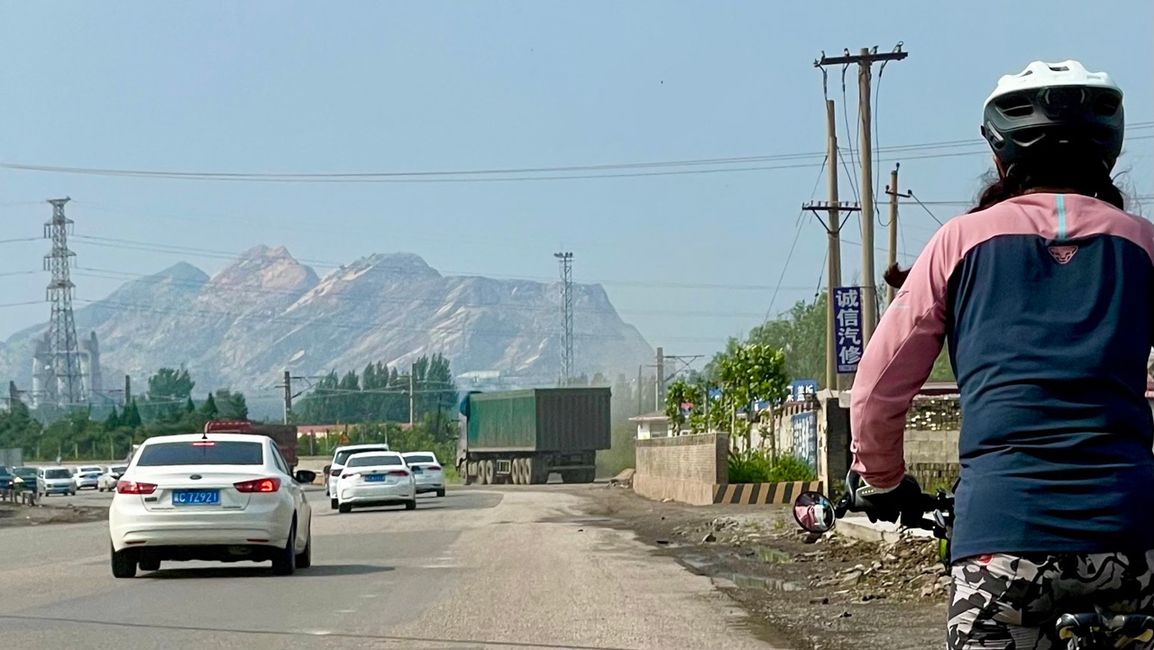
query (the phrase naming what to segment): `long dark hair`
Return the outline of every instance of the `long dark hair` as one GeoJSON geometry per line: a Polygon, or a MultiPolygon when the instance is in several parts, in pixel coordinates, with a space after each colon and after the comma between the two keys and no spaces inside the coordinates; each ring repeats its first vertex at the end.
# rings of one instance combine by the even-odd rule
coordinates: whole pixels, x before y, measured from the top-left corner
{"type": "MultiPolygon", "coordinates": [[[[1110,176],[1105,166],[1089,157],[1086,164],[1071,164],[1066,160],[1052,159],[1026,167],[1021,163],[1016,164],[1006,176],[993,171],[988,174],[985,185],[978,195],[977,205],[970,212],[985,210],[1001,202],[1023,195],[1032,190],[1059,189],[1096,198],[1124,210],[1126,203],[1124,193],[1110,176]]],[[[909,275],[909,269],[902,270],[899,265],[895,264],[887,268],[883,275],[885,283],[899,290],[909,275]]]]}

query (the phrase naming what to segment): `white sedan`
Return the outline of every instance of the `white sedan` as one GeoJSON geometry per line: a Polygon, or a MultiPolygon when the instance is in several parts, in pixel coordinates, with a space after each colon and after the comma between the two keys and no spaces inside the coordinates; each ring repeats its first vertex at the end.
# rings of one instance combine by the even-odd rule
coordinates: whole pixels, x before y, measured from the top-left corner
{"type": "Polygon", "coordinates": [[[423,451],[421,452],[407,452],[402,454],[406,463],[413,471],[416,484],[417,493],[435,492],[437,497],[445,497],[445,485],[443,469],[433,452],[423,451]]]}
{"type": "Polygon", "coordinates": [[[416,484],[412,472],[399,452],[361,452],[349,456],[336,483],[336,495],[339,513],[349,513],[354,507],[403,504],[408,511],[416,508],[416,484]]]}
{"type": "Polygon", "coordinates": [[[109,511],[112,574],[118,578],[131,578],[139,570],[157,571],[162,561],[208,560],[213,561],[271,561],[274,575],[288,575],[311,564],[311,508],[305,498],[302,483],[315,478],[315,474],[304,469],[292,475],[275,442],[263,435],[211,433],[160,436],[148,439],[141,446],[118,484],[109,511]]]}

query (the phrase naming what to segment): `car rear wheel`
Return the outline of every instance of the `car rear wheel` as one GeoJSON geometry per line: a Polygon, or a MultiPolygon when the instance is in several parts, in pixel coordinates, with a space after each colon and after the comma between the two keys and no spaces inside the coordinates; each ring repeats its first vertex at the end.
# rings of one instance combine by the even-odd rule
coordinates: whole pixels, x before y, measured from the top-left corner
{"type": "Polygon", "coordinates": [[[333,509],[338,509],[339,503],[338,499],[334,498],[330,498],[330,508],[333,509]]]}
{"type": "Polygon", "coordinates": [[[296,522],[294,521],[286,545],[283,549],[279,549],[272,559],[272,571],[274,575],[281,576],[292,575],[295,569],[295,536],[296,522]]]}
{"type": "Polygon", "coordinates": [[[436,496],[439,497],[444,497],[445,495],[445,490],[446,489],[442,488],[436,491],[436,496]]]}
{"type": "Polygon", "coordinates": [[[161,562],[158,558],[146,556],[141,557],[138,563],[140,571],[156,571],[160,569],[161,562]]]}
{"type": "Polygon", "coordinates": [[[415,510],[417,506],[417,503],[414,497],[414,499],[405,502],[405,510],[415,510]]]}
{"type": "Polygon", "coordinates": [[[341,513],[350,513],[352,510],[352,504],[339,504],[338,511],[341,513]]]}
{"type": "Polygon", "coordinates": [[[137,570],[137,563],[135,555],[132,550],[128,550],[116,551],[110,544],[111,562],[112,573],[115,578],[131,578],[135,577],[137,570]]]}
{"type": "Polygon", "coordinates": [[[301,553],[296,555],[295,562],[297,568],[304,569],[311,567],[311,530],[305,548],[301,553]]]}

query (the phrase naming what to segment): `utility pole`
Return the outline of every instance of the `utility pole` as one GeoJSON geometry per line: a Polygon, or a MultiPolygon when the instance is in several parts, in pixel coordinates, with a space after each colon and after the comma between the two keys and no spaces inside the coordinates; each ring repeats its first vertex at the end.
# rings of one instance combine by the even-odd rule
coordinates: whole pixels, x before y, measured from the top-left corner
{"type": "Polygon", "coordinates": [[[409,425],[410,429],[414,426],[415,416],[414,418],[415,404],[414,377],[415,365],[411,365],[409,376],[409,386],[408,390],[409,402],[409,425]]]}
{"type": "Polygon", "coordinates": [[[655,394],[655,411],[660,412],[664,411],[663,405],[664,401],[665,389],[664,364],[665,356],[663,352],[663,347],[656,347],[656,371],[655,394]]]}
{"type": "MultiPolygon", "coordinates": [[[[891,173],[890,185],[886,187],[886,193],[890,198],[889,209],[888,240],[888,267],[893,267],[897,262],[898,213],[899,207],[898,198],[912,198],[912,193],[899,193],[898,188],[898,178],[900,163],[896,163],[891,173]]],[[[895,289],[891,286],[887,286],[887,305],[893,302],[895,295],[895,289]]]]}
{"type": "Polygon", "coordinates": [[[639,364],[637,379],[637,416],[639,417],[643,415],[643,366],[639,364]]]}
{"type": "Polygon", "coordinates": [[[286,369],[283,372],[284,407],[284,412],[283,421],[285,425],[289,423],[292,410],[292,402],[293,398],[292,389],[292,379],[290,371],[286,369]]]}
{"type": "Polygon", "coordinates": [[[129,374],[124,375],[124,402],[123,406],[126,407],[130,404],[131,400],[131,378],[129,374]]]}
{"type": "Polygon", "coordinates": [[[874,207],[872,157],[871,84],[873,63],[901,60],[907,57],[908,53],[902,51],[900,42],[892,53],[878,53],[876,48],[861,48],[858,55],[850,55],[847,49],[842,57],[828,57],[824,55],[815,63],[819,66],[858,64],[859,90],[861,180],[862,284],[862,331],[863,345],[867,345],[877,322],[877,301],[875,280],[874,245],[874,207]]]}
{"type": "Polygon", "coordinates": [[[826,388],[830,390],[841,389],[840,377],[836,371],[836,349],[834,311],[834,290],[841,286],[840,230],[843,224],[841,212],[851,213],[860,211],[860,207],[857,203],[840,204],[839,197],[837,162],[838,158],[835,105],[833,100],[826,100],[827,134],[828,189],[829,197],[827,202],[808,203],[802,206],[814,213],[827,232],[828,242],[826,345],[826,388]],[[823,222],[820,215],[823,211],[827,216],[823,222]]]}
{"type": "Polygon", "coordinates": [[[561,282],[562,324],[562,363],[561,382],[563,386],[568,385],[574,371],[573,317],[572,264],[573,252],[558,252],[553,255],[559,260],[561,282]]]}

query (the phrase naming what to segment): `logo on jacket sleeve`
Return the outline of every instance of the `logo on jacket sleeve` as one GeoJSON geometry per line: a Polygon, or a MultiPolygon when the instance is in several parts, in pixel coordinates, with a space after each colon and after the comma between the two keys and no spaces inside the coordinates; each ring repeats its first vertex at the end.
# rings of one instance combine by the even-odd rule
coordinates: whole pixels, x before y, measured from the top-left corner
{"type": "Polygon", "coordinates": [[[1078,251],[1078,247],[1073,245],[1057,245],[1048,247],[1050,254],[1057,263],[1064,265],[1070,262],[1078,251]]]}

